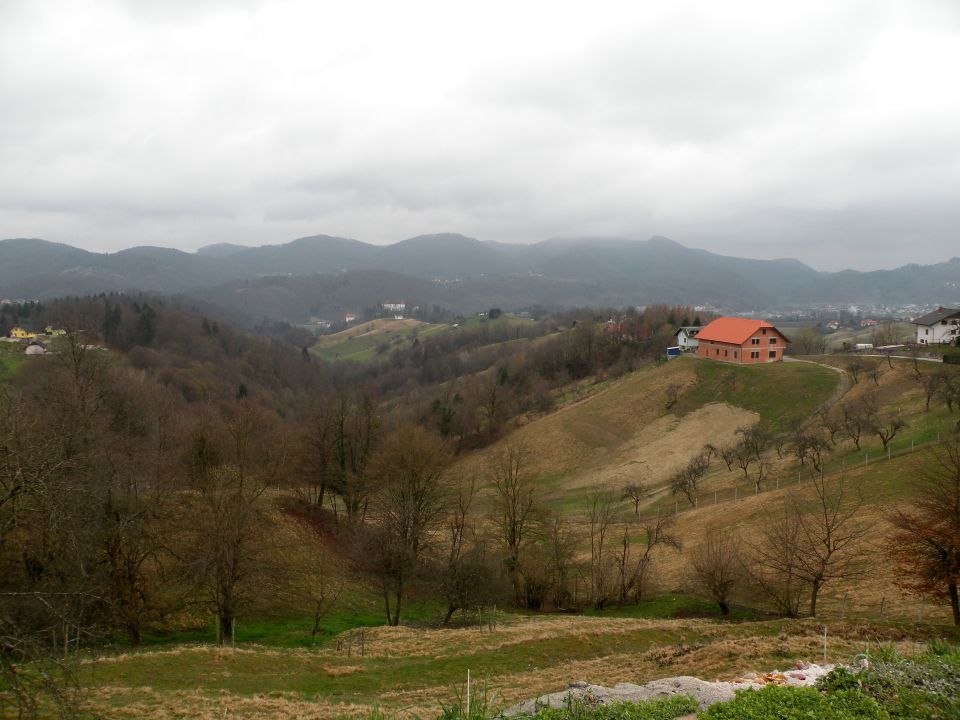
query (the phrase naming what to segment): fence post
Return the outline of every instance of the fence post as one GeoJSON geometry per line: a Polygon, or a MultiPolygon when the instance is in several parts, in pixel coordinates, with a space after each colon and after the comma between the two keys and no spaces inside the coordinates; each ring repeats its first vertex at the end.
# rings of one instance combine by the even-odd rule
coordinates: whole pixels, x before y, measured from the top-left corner
{"type": "Polygon", "coordinates": [[[914,441],[915,440],[911,439],[911,445],[910,452],[913,453],[914,451],[914,441]]]}
{"type": "Polygon", "coordinates": [[[864,454],[865,458],[864,464],[865,468],[868,464],[868,453],[865,452],[864,454]]]}
{"type": "Polygon", "coordinates": [[[466,717],[469,718],[470,717],[471,683],[471,679],[470,670],[468,667],[467,672],[466,695],[466,717]]]}
{"type": "Polygon", "coordinates": [[[887,446],[887,450],[888,460],[892,459],[891,458],[891,449],[889,445],[887,446]]]}
{"type": "Polygon", "coordinates": [[[736,501],[738,498],[738,488],[739,487],[735,486],[734,491],[734,500],[736,501]]]}
{"type": "Polygon", "coordinates": [[[716,506],[717,502],[717,491],[715,491],[714,494],[714,503],[716,506]]]}

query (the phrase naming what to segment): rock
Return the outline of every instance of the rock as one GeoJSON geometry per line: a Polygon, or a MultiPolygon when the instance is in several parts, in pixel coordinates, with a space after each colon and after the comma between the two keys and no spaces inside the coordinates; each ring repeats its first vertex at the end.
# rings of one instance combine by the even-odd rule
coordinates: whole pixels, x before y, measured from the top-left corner
{"type": "Polygon", "coordinates": [[[644,685],[625,683],[619,683],[613,688],[583,683],[574,683],[564,691],[545,695],[515,705],[504,711],[505,717],[524,714],[534,714],[539,707],[562,708],[570,701],[592,704],[604,704],[633,702],[684,695],[692,697],[696,700],[701,710],[714,703],[734,698],[734,687],[728,683],[711,683],[692,677],[676,677],[652,681],[644,685]]]}
{"type": "Polygon", "coordinates": [[[761,676],[752,673],[732,682],[708,682],[695,677],[683,676],[654,680],[645,684],[618,683],[612,688],[590,684],[584,681],[572,682],[566,690],[522,702],[504,711],[504,716],[533,715],[539,707],[563,708],[569,701],[591,704],[607,704],[640,701],[684,695],[694,698],[701,711],[716,703],[733,699],[736,691],[752,688],[757,689],[770,682],[798,686],[812,686],[821,677],[834,669],[832,665],[797,665],[796,670],[786,674],[774,671],[761,676]]]}

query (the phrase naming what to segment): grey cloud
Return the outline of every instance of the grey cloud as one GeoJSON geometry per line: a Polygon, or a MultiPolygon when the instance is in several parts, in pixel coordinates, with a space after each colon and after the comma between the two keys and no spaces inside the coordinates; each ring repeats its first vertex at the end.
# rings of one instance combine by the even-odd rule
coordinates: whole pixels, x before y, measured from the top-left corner
{"type": "Polygon", "coordinates": [[[324,7],[302,0],[275,2],[92,0],[81,14],[69,5],[10,2],[0,12],[0,236],[40,236],[103,250],[144,242],[190,248],[216,241],[262,244],[320,232],[385,243],[423,232],[456,231],[492,240],[530,242],[552,236],[617,235],[640,238],[659,233],[695,246],[762,257],[795,256],[818,267],[873,267],[941,260],[955,253],[960,187],[960,98],[951,90],[960,56],[960,13],[953,2],[815,2],[783,8],[765,2],[638,4],[603,4],[588,14],[545,3],[538,9],[495,4],[465,20],[447,3],[401,10],[392,5],[324,7]]]}

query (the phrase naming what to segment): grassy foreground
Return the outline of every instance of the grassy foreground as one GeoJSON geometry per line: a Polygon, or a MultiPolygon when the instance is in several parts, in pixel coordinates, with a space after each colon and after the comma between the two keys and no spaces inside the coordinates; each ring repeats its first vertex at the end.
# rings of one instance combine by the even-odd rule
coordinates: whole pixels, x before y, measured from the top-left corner
{"type": "MultiPolygon", "coordinates": [[[[470,669],[476,687],[488,687],[501,707],[564,686],[579,678],[606,685],[690,674],[707,679],[731,679],[749,671],[788,667],[797,661],[822,661],[824,624],[802,621],[773,620],[754,622],[724,623],[700,619],[655,620],[623,617],[503,616],[495,627],[464,626],[457,628],[371,628],[365,632],[364,650],[334,641],[316,649],[274,648],[249,644],[230,649],[188,644],[85,660],[80,671],[88,709],[105,718],[174,717],[328,718],[365,715],[375,706],[388,715],[436,717],[442,703],[451,703],[470,669]]],[[[913,628],[905,625],[828,622],[827,660],[843,661],[880,644],[906,654],[921,652],[928,638],[953,631],[948,628],[913,628]]]]}

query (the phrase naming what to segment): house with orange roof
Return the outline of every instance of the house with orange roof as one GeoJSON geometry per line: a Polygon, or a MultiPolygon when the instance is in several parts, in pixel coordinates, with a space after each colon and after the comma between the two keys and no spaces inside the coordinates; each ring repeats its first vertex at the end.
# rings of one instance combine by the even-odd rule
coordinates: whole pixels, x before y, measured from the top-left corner
{"type": "Polygon", "coordinates": [[[711,322],[698,333],[697,338],[698,342],[697,355],[708,359],[737,364],[749,364],[781,361],[786,347],[790,340],[770,322],[746,318],[722,317],[711,322]]]}

